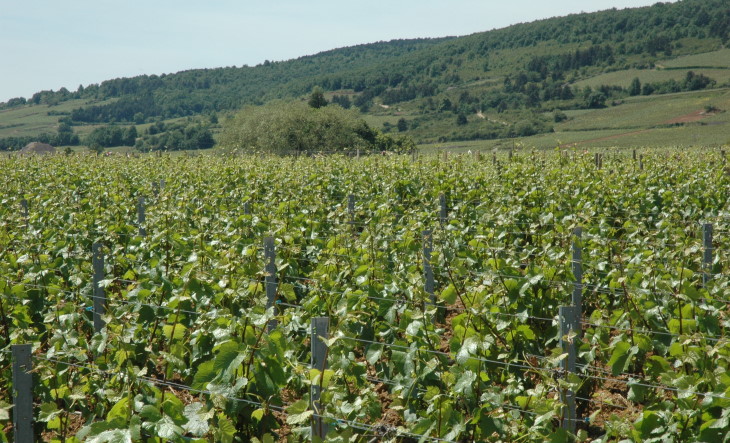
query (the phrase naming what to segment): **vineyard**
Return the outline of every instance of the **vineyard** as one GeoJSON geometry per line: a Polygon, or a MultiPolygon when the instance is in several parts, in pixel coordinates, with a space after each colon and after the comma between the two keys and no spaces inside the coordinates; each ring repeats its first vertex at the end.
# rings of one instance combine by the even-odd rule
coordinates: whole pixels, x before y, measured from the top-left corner
{"type": "Polygon", "coordinates": [[[0,441],[20,441],[20,426],[30,426],[31,440],[56,442],[211,441],[456,442],[489,441],[724,441],[730,437],[730,342],[725,334],[729,322],[730,174],[724,152],[700,148],[681,150],[608,151],[601,156],[574,150],[461,155],[298,158],[258,156],[172,156],[131,158],[77,156],[45,158],[0,157],[2,196],[0,227],[0,441]],[[30,385],[32,418],[20,420],[20,384],[30,385]]]}

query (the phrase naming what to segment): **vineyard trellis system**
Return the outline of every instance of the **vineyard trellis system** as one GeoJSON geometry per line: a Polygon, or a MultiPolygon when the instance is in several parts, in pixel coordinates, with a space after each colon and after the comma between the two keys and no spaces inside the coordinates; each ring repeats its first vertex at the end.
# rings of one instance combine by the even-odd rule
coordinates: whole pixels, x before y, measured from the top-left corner
{"type": "Polygon", "coordinates": [[[1,434],[58,441],[208,440],[291,439],[482,441],[589,439],[660,439],[671,428],[679,440],[723,439],[730,426],[730,381],[724,376],[728,361],[726,253],[728,176],[722,156],[708,169],[705,151],[673,152],[669,162],[656,155],[615,155],[510,154],[501,161],[466,156],[337,158],[219,158],[67,159],[1,159],[6,167],[0,309],[3,343],[0,362],[8,391],[23,398],[0,398],[0,408],[16,423],[1,434]],[[34,405],[34,427],[28,426],[27,404],[34,405]]]}

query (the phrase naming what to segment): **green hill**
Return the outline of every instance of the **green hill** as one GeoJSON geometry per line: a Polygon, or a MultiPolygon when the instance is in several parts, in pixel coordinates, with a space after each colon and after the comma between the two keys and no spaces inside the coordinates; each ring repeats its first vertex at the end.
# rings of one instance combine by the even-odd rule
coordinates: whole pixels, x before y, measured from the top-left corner
{"type": "MultiPolygon", "coordinates": [[[[306,96],[316,85],[324,89],[331,102],[359,108],[369,123],[386,131],[403,131],[423,143],[512,139],[562,131],[587,110],[598,119],[622,119],[621,115],[632,115],[630,105],[637,97],[650,106],[662,106],[662,95],[707,90],[721,95],[730,84],[727,43],[730,26],[730,0],[682,0],[674,3],[553,18],[457,38],[402,40],[342,48],[287,61],[263,63],[257,66],[191,70],[168,75],[150,75],[110,80],[73,91],[41,91],[28,98],[16,98],[0,105],[0,149],[16,149],[34,138],[62,145],[94,141],[103,145],[114,142],[109,126],[136,126],[144,147],[173,149],[195,145],[186,136],[204,128],[216,133],[218,116],[248,105],[260,105],[275,99],[296,100],[306,96]],[[174,130],[177,136],[160,141],[159,137],[174,130]]],[[[661,125],[651,119],[631,119],[632,128],[661,125]]],[[[677,117],[697,111],[689,101],[686,108],[677,109],[677,117]]],[[[595,130],[610,129],[608,124],[595,130]]]]}

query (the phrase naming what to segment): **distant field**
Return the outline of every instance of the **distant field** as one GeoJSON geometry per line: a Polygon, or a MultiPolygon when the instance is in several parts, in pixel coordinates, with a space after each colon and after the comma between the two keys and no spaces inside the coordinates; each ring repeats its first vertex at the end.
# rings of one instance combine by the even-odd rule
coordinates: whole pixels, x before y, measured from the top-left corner
{"type": "Polygon", "coordinates": [[[719,85],[730,83],[730,69],[719,69],[690,68],[686,69],[650,69],[642,70],[632,69],[612,72],[600,75],[574,83],[574,87],[581,88],[588,86],[596,88],[602,85],[614,85],[628,88],[634,78],[638,78],[643,83],[652,83],[673,80],[680,81],[686,77],[688,71],[692,71],[698,74],[702,74],[717,81],[719,85]]]}
{"type": "Polygon", "coordinates": [[[506,139],[467,141],[427,144],[419,145],[419,148],[425,153],[440,151],[464,152],[469,151],[481,151],[504,150],[515,148],[520,149],[527,149],[536,148],[541,149],[554,148],[563,145],[579,142],[588,138],[593,138],[613,136],[625,132],[621,130],[606,130],[604,131],[574,132],[558,132],[538,135],[529,137],[506,139]]]}
{"type": "MultiPolygon", "coordinates": [[[[556,131],[567,131],[603,129],[634,129],[665,124],[670,120],[703,109],[709,105],[724,109],[730,108],[730,89],[671,94],[656,96],[642,96],[630,98],[620,105],[571,115],[573,119],[556,126],[556,131]]],[[[727,116],[727,112],[717,117],[727,116]]]]}
{"type": "Polygon", "coordinates": [[[669,68],[684,67],[722,67],[730,69],[730,48],[726,48],[717,51],[680,57],[671,60],[663,61],[656,64],[669,68]]]}
{"type": "Polygon", "coordinates": [[[521,138],[478,141],[456,142],[420,145],[420,149],[425,153],[443,151],[455,152],[505,150],[515,147],[519,149],[553,149],[557,147],[572,148],[603,148],[614,147],[618,148],[651,147],[656,148],[702,146],[717,147],[730,145],[730,125],[707,125],[693,124],[680,127],[646,129],[634,131],[611,130],[570,132],[557,132],[521,138]]]}
{"type": "Polygon", "coordinates": [[[681,127],[659,128],[629,133],[616,138],[581,142],[578,146],[585,147],[603,147],[608,146],[631,147],[645,146],[650,147],[678,147],[701,146],[721,146],[730,144],[730,128],[726,125],[707,125],[694,124],[681,127]]]}
{"type": "MultiPolygon", "coordinates": [[[[55,132],[57,129],[58,121],[63,115],[63,113],[69,113],[74,109],[84,105],[88,104],[88,100],[71,100],[54,106],[42,105],[26,106],[5,110],[0,110],[0,138],[7,137],[26,136],[35,135],[45,132],[55,132]]],[[[82,134],[91,130],[93,126],[74,127],[75,131],[82,134]]],[[[101,104],[111,102],[109,101],[99,102],[94,104],[101,104]]]]}
{"type": "Polygon", "coordinates": [[[457,152],[472,150],[490,151],[494,149],[507,149],[514,147],[548,149],[560,146],[593,147],[625,147],[648,146],[652,147],[671,146],[717,146],[730,145],[730,100],[730,89],[632,98],[621,105],[604,109],[567,111],[570,120],[555,126],[555,132],[522,138],[425,144],[419,146],[425,152],[445,150],[457,152]],[[708,104],[726,112],[706,116],[700,114],[708,104]],[[669,122],[683,116],[690,117],[683,125],[671,126],[669,122]]]}
{"type": "Polygon", "coordinates": [[[628,87],[634,78],[639,78],[642,83],[667,81],[673,79],[678,81],[684,78],[689,70],[697,72],[716,80],[719,84],[730,83],[730,48],[710,52],[679,57],[672,59],[656,62],[657,69],[633,69],[611,72],[576,82],[574,86],[582,88],[586,86],[597,87],[601,85],[613,85],[628,87]]]}

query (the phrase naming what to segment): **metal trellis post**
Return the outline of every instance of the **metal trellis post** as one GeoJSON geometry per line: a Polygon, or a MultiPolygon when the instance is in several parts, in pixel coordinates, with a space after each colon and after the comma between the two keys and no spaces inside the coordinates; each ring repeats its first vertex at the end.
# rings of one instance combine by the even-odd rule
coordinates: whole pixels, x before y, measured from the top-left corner
{"type": "Polygon", "coordinates": [[[13,404],[13,426],[15,441],[18,443],[31,443],[34,441],[33,430],[33,409],[32,364],[31,360],[32,344],[11,345],[13,359],[12,368],[13,404]]]}
{"type": "Polygon", "coordinates": [[[322,384],[326,367],[327,355],[327,347],[323,339],[328,339],[329,317],[316,317],[311,319],[311,368],[320,371],[320,383],[312,383],[311,388],[311,405],[314,415],[312,418],[312,436],[315,436],[323,440],[328,432],[328,424],[322,419],[323,412],[320,401],[322,390],[322,384]]]}
{"type": "Polygon", "coordinates": [[[575,280],[573,287],[572,298],[572,305],[578,308],[579,316],[582,311],[583,269],[582,268],[582,246],[581,242],[582,234],[582,227],[576,227],[573,232],[572,253],[572,269],[575,280]]]}
{"type": "Polygon", "coordinates": [[[435,285],[433,271],[430,261],[433,248],[433,238],[431,230],[425,230],[422,232],[423,244],[423,259],[424,281],[424,292],[428,295],[430,302],[434,305],[436,304],[435,289],[435,285]]]}
{"type": "Polygon", "coordinates": [[[446,198],[445,196],[442,192],[439,196],[440,214],[439,220],[442,227],[447,223],[447,209],[446,198]]]}
{"type": "Polygon", "coordinates": [[[350,224],[354,224],[355,220],[355,197],[353,194],[349,194],[348,197],[348,211],[350,219],[350,224]]]}
{"type": "Polygon", "coordinates": [[[138,196],[137,212],[138,212],[137,220],[139,236],[144,237],[146,236],[146,230],[144,226],[146,218],[145,211],[145,196],[138,196]]]}
{"type": "Polygon", "coordinates": [[[704,270],[703,277],[703,285],[706,286],[712,278],[713,250],[713,224],[707,223],[703,225],[703,242],[704,246],[703,263],[704,270]]]}
{"type": "MultiPolygon", "coordinates": [[[[275,260],[275,241],[273,237],[270,236],[265,238],[264,243],[265,265],[265,271],[266,275],[265,279],[265,283],[267,299],[267,310],[275,305],[278,282],[277,281],[277,270],[275,260]]],[[[269,321],[268,328],[269,331],[273,330],[277,325],[277,319],[273,319],[269,321]]]]}
{"type": "Polygon", "coordinates": [[[102,317],[105,313],[106,309],[106,300],[104,287],[99,286],[104,277],[104,257],[102,251],[102,245],[96,241],[92,246],[93,288],[93,319],[95,332],[100,332],[105,325],[102,317]]]}
{"type": "Polygon", "coordinates": [[[25,222],[25,226],[27,230],[29,227],[29,216],[28,203],[27,199],[23,198],[20,202],[22,208],[23,216],[25,222]]]}
{"type": "MultiPolygon", "coordinates": [[[[559,307],[560,335],[560,341],[563,353],[568,355],[562,360],[561,365],[566,380],[569,374],[575,373],[576,367],[576,347],[577,334],[579,330],[579,312],[576,306],[564,307],[559,307]]],[[[561,399],[564,405],[563,414],[562,427],[571,433],[575,433],[576,423],[576,411],[575,394],[572,389],[563,389],[561,392],[561,399]]]]}

